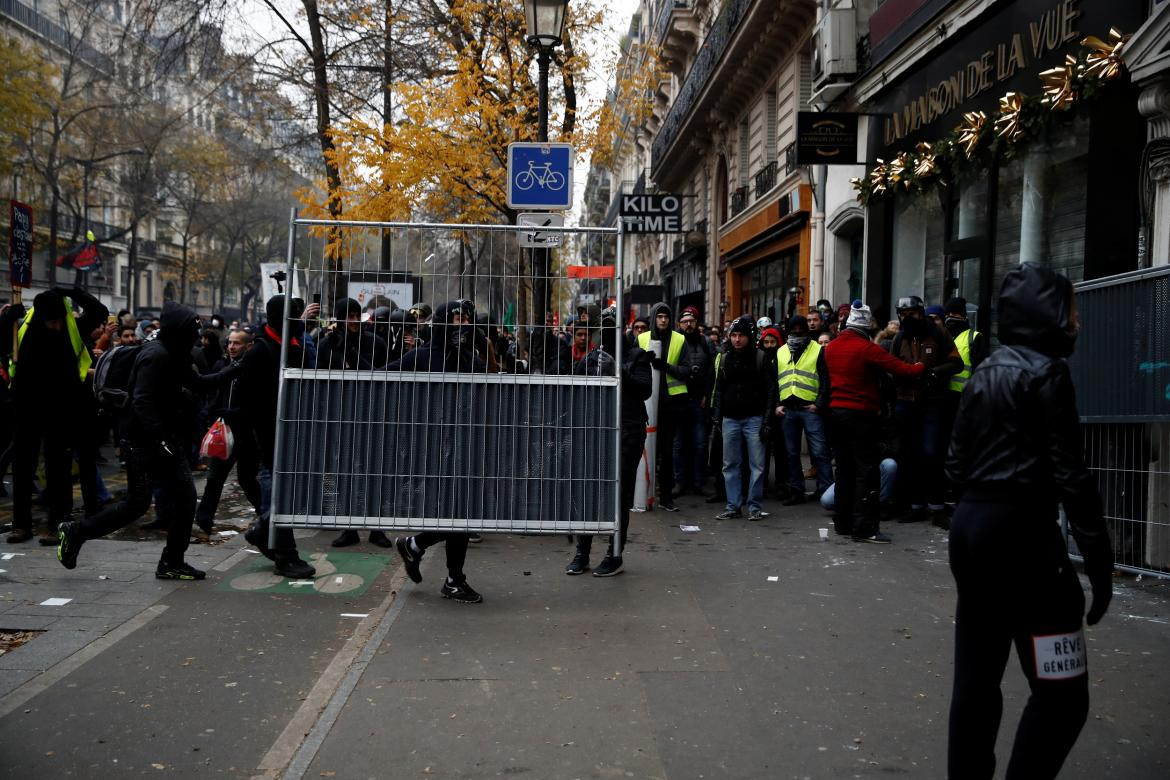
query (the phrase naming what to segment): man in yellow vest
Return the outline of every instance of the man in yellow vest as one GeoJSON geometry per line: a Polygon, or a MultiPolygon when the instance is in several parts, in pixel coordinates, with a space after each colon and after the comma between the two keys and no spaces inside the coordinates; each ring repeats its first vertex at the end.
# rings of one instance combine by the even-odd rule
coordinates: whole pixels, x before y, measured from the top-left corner
{"type": "Polygon", "coordinates": [[[944,307],[944,327],[952,337],[963,364],[963,369],[950,378],[949,387],[954,392],[953,401],[956,410],[958,405],[958,399],[973,371],[989,355],[989,347],[987,338],[972,326],[968,318],[967,301],[961,297],[956,297],[949,300],[944,307]]]}
{"type": "Polygon", "coordinates": [[[828,410],[829,376],[819,343],[812,340],[807,319],[799,314],[789,320],[787,341],[777,352],[777,368],[779,405],[775,412],[782,420],[788,465],[791,494],[782,502],[786,507],[806,502],[805,478],[801,468],[801,432],[805,434],[811,459],[816,471],[817,488],[815,495],[818,499],[832,484],[832,468],[826,431],[822,415],[828,410]]]}
{"type": "Polygon", "coordinates": [[[657,427],[657,459],[656,470],[660,509],[671,512],[678,511],[673,502],[674,478],[673,447],[679,421],[686,418],[689,402],[686,382],[692,378],[693,369],[685,345],[685,336],[672,328],[673,317],[669,305],[660,302],[652,311],[653,327],[638,336],[636,342],[642,350],[650,351],[650,341],[660,341],[664,356],[652,358],[651,365],[661,373],[659,392],[657,427]]]}
{"type": "Polygon", "coordinates": [[[47,529],[41,541],[49,546],[56,543],[57,525],[67,519],[72,509],[71,450],[79,433],[88,422],[77,418],[87,406],[81,403],[92,358],[83,339],[106,320],[109,310],[94,297],[82,291],[63,291],[56,288],[36,295],[33,306],[25,312],[21,306],[11,307],[0,322],[0,333],[11,340],[12,325],[19,321],[10,369],[15,425],[13,444],[13,529],[6,539],[11,544],[32,539],[32,488],[40,453],[44,455],[46,481],[44,487],[48,513],[47,529]],[[74,300],[84,309],[78,319],[72,314],[74,300]]]}

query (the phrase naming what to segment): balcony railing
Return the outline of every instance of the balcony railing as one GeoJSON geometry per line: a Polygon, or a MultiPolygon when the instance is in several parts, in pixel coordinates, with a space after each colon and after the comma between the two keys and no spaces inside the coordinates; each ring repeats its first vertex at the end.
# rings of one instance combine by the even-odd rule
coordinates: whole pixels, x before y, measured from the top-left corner
{"type": "Polygon", "coordinates": [[[755,196],[757,199],[761,197],[775,186],[777,182],[778,166],[778,161],[772,161],[754,175],[754,180],[755,196]]]}
{"type": "Polygon", "coordinates": [[[795,143],[791,143],[783,150],[784,168],[784,172],[786,176],[791,174],[797,169],[796,156],[796,150],[795,143]]]}
{"type": "Polygon", "coordinates": [[[747,186],[742,186],[732,193],[730,205],[731,216],[736,216],[746,208],[748,202],[749,190],[747,186]]]}
{"type": "Polygon", "coordinates": [[[662,6],[655,24],[654,39],[655,43],[660,43],[665,39],[672,13],[676,9],[687,9],[690,5],[689,0],[664,0],[662,6]]]}
{"type": "Polygon", "coordinates": [[[0,0],[0,15],[6,16],[56,45],[68,50],[76,51],[79,58],[91,66],[106,73],[113,73],[113,60],[109,56],[98,51],[88,44],[74,40],[68,31],[39,12],[16,0],[0,0]]]}
{"type": "Polygon", "coordinates": [[[743,19],[757,0],[727,0],[708,34],[704,40],[694,63],[690,69],[676,98],[652,145],[652,166],[657,166],[676,139],[686,120],[693,110],[700,94],[721,60],[726,49],[743,19]]]}

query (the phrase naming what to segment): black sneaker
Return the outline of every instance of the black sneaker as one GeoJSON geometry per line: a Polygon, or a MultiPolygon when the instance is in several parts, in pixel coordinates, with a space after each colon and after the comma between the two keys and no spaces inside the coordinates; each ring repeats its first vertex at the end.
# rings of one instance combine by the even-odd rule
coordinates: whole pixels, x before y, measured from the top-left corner
{"type": "Polygon", "coordinates": [[[139,525],[138,528],[141,530],[166,530],[168,526],[167,521],[157,517],[155,519],[139,525]]]}
{"type": "Polygon", "coordinates": [[[794,491],[785,499],[781,502],[783,506],[793,506],[806,503],[806,497],[803,491],[794,491]]]}
{"type": "Polygon", "coordinates": [[[904,511],[902,515],[898,518],[897,523],[904,524],[919,522],[926,520],[927,518],[924,508],[909,508],[904,511]]]}
{"type": "Polygon", "coordinates": [[[705,498],[705,503],[709,504],[725,502],[726,498],[715,493],[705,498]]]}
{"type": "Polygon", "coordinates": [[[245,531],[244,535],[245,541],[257,548],[260,553],[271,560],[276,560],[275,555],[269,547],[268,548],[266,535],[261,530],[259,524],[253,524],[245,531]]]}
{"type": "Polygon", "coordinates": [[[856,535],[852,537],[854,541],[877,544],[889,544],[893,541],[890,537],[878,531],[870,535],[860,536],[856,535]]]}
{"type": "Polygon", "coordinates": [[[582,553],[577,553],[573,559],[566,565],[565,570],[566,575],[573,576],[584,574],[587,571],[589,571],[589,555],[582,553]]]}
{"type": "Polygon", "coordinates": [[[483,537],[478,533],[470,533],[468,539],[469,543],[476,544],[482,543],[483,537]]]}
{"type": "Polygon", "coordinates": [[[160,561],[156,569],[156,578],[161,579],[192,581],[205,579],[205,572],[194,568],[185,562],[175,563],[169,563],[165,559],[160,561]]]}
{"type": "Polygon", "coordinates": [[[680,510],[672,502],[668,501],[661,501],[658,506],[664,511],[671,512],[676,512],[680,510]]]}
{"type": "Polygon", "coordinates": [[[592,576],[597,577],[608,577],[617,575],[622,571],[623,559],[620,557],[616,557],[607,555],[603,560],[593,571],[592,576]]]}
{"type": "Polygon", "coordinates": [[[213,530],[213,521],[209,518],[197,518],[195,522],[195,526],[206,535],[210,537],[213,530]]]}
{"type": "Polygon", "coordinates": [[[477,592],[465,581],[458,583],[453,583],[446,581],[443,585],[440,592],[443,597],[459,603],[472,604],[483,602],[483,597],[477,592]]]}
{"type": "Polygon", "coordinates": [[[352,529],[345,529],[330,543],[332,547],[337,548],[359,544],[360,542],[360,536],[356,530],[352,529]]]}
{"type": "Polygon", "coordinates": [[[421,583],[422,579],[420,568],[421,553],[417,554],[410,547],[411,537],[397,537],[394,541],[394,545],[404,564],[405,570],[411,580],[415,583],[421,583]]]}
{"type": "Polygon", "coordinates": [[[393,542],[382,530],[372,530],[369,535],[369,542],[379,547],[385,548],[389,548],[393,546],[393,542]]]}
{"type": "Polygon", "coordinates": [[[314,567],[300,558],[298,554],[294,553],[275,557],[274,573],[290,579],[308,579],[314,577],[316,571],[314,567]]]}
{"type": "Polygon", "coordinates": [[[761,510],[753,510],[749,512],[747,519],[750,521],[758,521],[763,519],[768,516],[768,513],[761,510]]]}
{"type": "Polygon", "coordinates": [[[738,519],[742,518],[741,510],[737,509],[735,510],[727,510],[715,516],[715,519],[720,520],[725,520],[738,519]]]}
{"type": "Polygon", "coordinates": [[[65,568],[71,570],[76,567],[78,554],[84,540],[80,532],[80,523],[76,521],[69,521],[59,524],[58,537],[57,558],[65,568]]]}

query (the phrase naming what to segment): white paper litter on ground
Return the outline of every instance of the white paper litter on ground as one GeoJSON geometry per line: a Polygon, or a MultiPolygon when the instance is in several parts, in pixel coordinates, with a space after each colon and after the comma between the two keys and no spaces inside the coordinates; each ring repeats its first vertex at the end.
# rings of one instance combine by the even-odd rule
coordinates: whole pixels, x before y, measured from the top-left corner
{"type": "Polygon", "coordinates": [[[679,525],[680,531],[687,533],[695,533],[701,530],[698,525],[679,525]]]}
{"type": "Polygon", "coordinates": [[[340,617],[359,618],[363,618],[368,617],[368,613],[340,613],[340,617]]]}
{"type": "Polygon", "coordinates": [[[0,556],[0,560],[11,560],[17,556],[24,556],[24,553],[5,553],[0,556]]]}
{"type": "Polygon", "coordinates": [[[239,534],[239,531],[229,530],[216,532],[215,536],[218,538],[224,538],[224,539],[233,537],[239,534]]]}
{"type": "Polygon", "coordinates": [[[778,582],[779,578],[778,576],[768,576],[767,579],[770,582],[778,582]]]}
{"type": "Polygon", "coordinates": [[[69,603],[74,599],[70,598],[51,597],[40,603],[41,606],[62,606],[69,603]]]}
{"type": "Polygon", "coordinates": [[[258,550],[250,549],[252,548],[243,548],[244,553],[257,554],[261,554],[258,550]]]}

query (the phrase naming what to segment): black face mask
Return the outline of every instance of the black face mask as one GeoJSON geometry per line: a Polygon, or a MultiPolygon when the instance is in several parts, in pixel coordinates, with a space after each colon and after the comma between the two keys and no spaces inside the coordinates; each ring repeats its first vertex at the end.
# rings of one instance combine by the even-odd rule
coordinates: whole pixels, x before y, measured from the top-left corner
{"type": "Polygon", "coordinates": [[[453,350],[463,351],[470,350],[473,342],[472,325],[463,324],[461,325],[451,325],[447,327],[447,346],[453,350]]]}
{"type": "Polygon", "coordinates": [[[926,320],[908,316],[901,321],[901,328],[907,336],[920,337],[926,333],[926,320]]]}
{"type": "Polygon", "coordinates": [[[949,317],[944,319],[944,325],[949,334],[954,338],[969,328],[969,322],[965,319],[949,317]]]}

